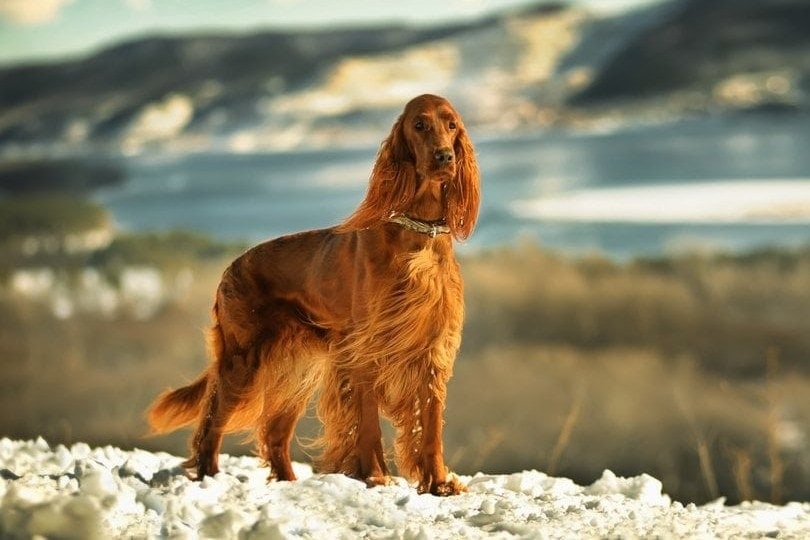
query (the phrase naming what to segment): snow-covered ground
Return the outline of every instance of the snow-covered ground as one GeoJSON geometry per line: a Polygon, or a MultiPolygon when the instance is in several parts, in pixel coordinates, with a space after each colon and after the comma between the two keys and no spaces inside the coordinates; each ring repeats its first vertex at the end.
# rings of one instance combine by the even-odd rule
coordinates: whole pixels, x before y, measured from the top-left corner
{"type": "Polygon", "coordinates": [[[0,438],[0,537],[95,538],[315,538],[427,539],[432,538],[806,538],[810,536],[810,503],[791,503],[783,507],[754,502],[727,508],[721,501],[703,506],[683,505],[661,493],[661,482],[647,475],[623,479],[606,470],[591,486],[580,486],[567,479],[550,477],[534,470],[507,475],[478,475],[463,478],[470,488],[466,494],[448,498],[420,495],[402,479],[390,486],[367,489],[363,483],[338,475],[316,475],[308,466],[296,464],[299,482],[265,483],[267,472],[255,458],[222,456],[222,473],[201,482],[189,481],[178,466],[182,459],[168,454],[106,447],[94,449],[85,444],[50,447],[44,440],[18,441],[0,438]]]}

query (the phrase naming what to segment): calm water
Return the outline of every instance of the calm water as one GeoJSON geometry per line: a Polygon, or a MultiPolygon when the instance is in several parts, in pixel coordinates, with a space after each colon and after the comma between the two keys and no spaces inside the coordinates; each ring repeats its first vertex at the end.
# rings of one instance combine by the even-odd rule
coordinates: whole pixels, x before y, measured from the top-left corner
{"type": "MultiPolygon", "coordinates": [[[[687,122],[675,125],[637,128],[601,135],[550,133],[511,139],[476,139],[483,184],[483,202],[478,229],[462,249],[468,250],[531,238],[543,245],[574,253],[600,251],[617,258],[661,254],[681,249],[714,248],[741,250],[770,244],[790,245],[810,243],[810,219],[757,223],[740,220],[729,224],[706,221],[646,222],[628,214],[627,219],[604,221],[528,216],[515,211],[515,202],[611,187],[641,188],[661,184],[682,186],[685,194],[692,183],[754,181],[765,194],[767,183],[783,179],[798,179],[810,189],[810,118],[752,116],[687,122]]],[[[127,162],[129,180],[125,185],[99,193],[99,200],[109,207],[120,225],[129,230],[192,229],[221,238],[257,241],[296,231],[333,225],[351,212],[363,196],[376,148],[356,150],[244,155],[198,155],[175,158],[138,157],[127,162]]],[[[721,195],[715,204],[726,204],[721,195]]]]}

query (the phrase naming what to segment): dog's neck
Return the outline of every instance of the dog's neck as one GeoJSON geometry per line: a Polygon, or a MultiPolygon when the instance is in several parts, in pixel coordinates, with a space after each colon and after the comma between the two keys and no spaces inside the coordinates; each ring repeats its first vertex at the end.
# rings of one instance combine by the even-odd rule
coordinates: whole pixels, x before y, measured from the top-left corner
{"type": "Polygon", "coordinates": [[[447,234],[452,232],[446,222],[445,211],[446,191],[445,182],[438,180],[423,180],[412,202],[404,212],[393,212],[387,221],[400,225],[402,228],[434,238],[438,235],[447,234]]]}
{"type": "Polygon", "coordinates": [[[430,224],[436,224],[443,223],[446,218],[446,182],[440,179],[422,179],[413,200],[406,211],[400,213],[414,220],[430,224]]]}

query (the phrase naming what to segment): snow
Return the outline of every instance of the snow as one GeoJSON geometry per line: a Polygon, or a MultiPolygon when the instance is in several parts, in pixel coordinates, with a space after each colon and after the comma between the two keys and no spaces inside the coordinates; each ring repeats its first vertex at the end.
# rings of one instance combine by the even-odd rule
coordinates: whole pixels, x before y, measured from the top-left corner
{"type": "Polygon", "coordinates": [[[810,503],[792,503],[782,506],[754,502],[726,508],[721,500],[703,506],[683,505],[662,494],[662,483],[647,475],[624,479],[607,470],[590,486],[580,486],[565,478],[555,478],[534,470],[507,475],[478,474],[463,478],[470,491],[449,499],[417,494],[415,488],[398,477],[391,486],[367,488],[364,483],[339,475],[315,475],[307,465],[295,464],[298,482],[266,483],[267,470],[253,457],[221,456],[222,473],[199,482],[190,481],[179,466],[181,457],[138,450],[126,451],[113,447],[91,448],[86,444],[50,447],[44,440],[18,441],[2,438],[0,446],[0,538],[28,537],[91,538],[123,537],[138,538],[377,538],[381,539],[496,538],[800,538],[810,537],[810,503]]]}
{"type": "Polygon", "coordinates": [[[520,217],[550,220],[598,222],[697,223],[810,223],[810,179],[773,179],[764,181],[722,180],[698,182],[683,182],[654,185],[599,188],[589,188],[513,203],[513,210],[520,217]]]}
{"type": "Polygon", "coordinates": [[[187,293],[193,282],[193,275],[190,269],[184,267],[174,275],[168,275],[151,266],[127,266],[119,271],[115,280],[110,280],[95,268],[84,268],[72,275],[64,272],[56,273],[52,268],[24,268],[13,271],[10,277],[8,289],[11,293],[47,306],[57,319],[68,319],[78,313],[93,313],[108,317],[124,312],[139,320],[145,320],[152,317],[169,302],[180,299],[187,293]]]}
{"type": "Polygon", "coordinates": [[[173,138],[180,134],[193,118],[194,112],[194,104],[191,98],[183,94],[175,93],[165,97],[163,101],[150,103],[143,108],[129,126],[124,143],[124,150],[131,154],[137,154],[142,150],[143,146],[153,142],[157,142],[173,138]]]}

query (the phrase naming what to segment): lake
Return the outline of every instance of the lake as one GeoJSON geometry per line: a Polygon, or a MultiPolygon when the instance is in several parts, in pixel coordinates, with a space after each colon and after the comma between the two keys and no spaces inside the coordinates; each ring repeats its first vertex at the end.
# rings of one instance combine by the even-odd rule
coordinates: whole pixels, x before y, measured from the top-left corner
{"type": "MultiPolygon", "coordinates": [[[[466,251],[531,239],[544,246],[575,254],[599,252],[620,260],[638,256],[656,256],[686,250],[747,250],[771,245],[788,246],[810,244],[810,123],[806,116],[752,114],[650,126],[638,126],[606,133],[548,132],[512,137],[487,137],[473,133],[482,174],[483,203],[476,233],[459,249],[466,251]]],[[[377,148],[254,154],[199,154],[173,157],[148,155],[130,158],[126,163],[128,182],[97,194],[123,229],[137,231],[179,228],[203,232],[218,238],[254,242],[292,232],[334,225],[348,215],[362,198],[377,148]]]]}

